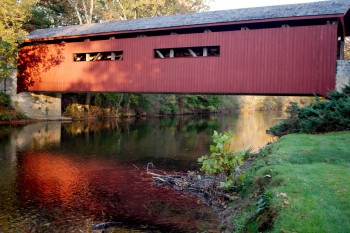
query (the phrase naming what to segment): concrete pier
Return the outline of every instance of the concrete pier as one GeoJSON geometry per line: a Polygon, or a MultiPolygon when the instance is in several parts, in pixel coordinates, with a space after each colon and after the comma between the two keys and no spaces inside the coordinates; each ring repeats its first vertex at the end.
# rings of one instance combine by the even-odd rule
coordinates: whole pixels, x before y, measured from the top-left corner
{"type": "Polygon", "coordinates": [[[5,79],[4,81],[0,83],[0,91],[3,91],[11,96],[11,105],[18,111],[24,113],[28,117],[33,119],[46,120],[59,120],[70,119],[62,117],[61,112],[61,105],[62,93],[42,93],[22,92],[17,95],[17,77],[14,71],[14,75],[10,78],[5,79]]]}
{"type": "Polygon", "coordinates": [[[346,85],[350,85],[350,60],[338,60],[337,62],[337,66],[336,81],[335,90],[340,91],[346,85]]]}

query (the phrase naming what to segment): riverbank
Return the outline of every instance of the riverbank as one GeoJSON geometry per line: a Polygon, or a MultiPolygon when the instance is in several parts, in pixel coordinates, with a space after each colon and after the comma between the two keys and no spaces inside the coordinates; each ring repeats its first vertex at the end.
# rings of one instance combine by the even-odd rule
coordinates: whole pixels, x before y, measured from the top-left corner
{"type": "Polygon", "coordinates": [[[221,219],[220,232],[272,232],[276,233],[299,232],[350,232],[350,213],[349,209],[350,203],[350,151],[350,131],[314,135],[308,134],[291,134],[280,138],[277,142],[268,145],[257,154],[253,154],[248,157],[242,167],[243,174],[234,190],[224,193],[218,188],[213,179],[209,177],[197,178],[198,175],[187,175],[182,177],[174,176],[155,177],[156,181],[171,186],[175,189],[200,197],[217,212],[221,219]]]}
{"type": "Polygon", "coordinates": [[[28,120],[28,118],[24,116],[25,115],[16,111],[11,107],[4,106],[0,105],[0,123],[6,123],[8,124],[15,121],[21,121],[28,120]]]}
{"type": "Polygon", "coordinates": [[[20,125],[20,122],[23,122],[28,120],[28,118],[23,114],[15,110],[11,105],[11,99],[9,95],[2,92],[0,92],[0,125],[7,125],[15,123],[13,122],[18,122],[20,125]]]}
{"type": "Polygon", "coordinates": [[[68,117],[52,118],[34,119],[26,117],[23,113],[17,111],[11,107],[7,107],[3,106],[0,105],[0,126],[9,125],[9,126],[26,125],[35,123],[39,122],[54,121],[71,121],[72,119],[68,117]]]}
{"type": "Polygon", "coordinates": [[[230,113],[244,111],[244,112],[265,111],[283,111],[288,110],[290,102],[296,102],[301,106],[305,106],[314,101],[314,97],[282,97],[260,96],[244,96],[214,95],[198,95],[150,94],[134,94],[100,93],[92,95],[91,100],[86,101],[86,94],[65,94],[62,98],[62,112],[65,117],[70,117],[74,120],[93,119],[99,119],[111,117],[160,116],[192,115],[216,113],[230,113]]]}
{"type": "Polygon", "coordinates": [[[293,134],[281,137],[277,142],[270,145],[261,151],[247,172],[240,189],[240,199],[231,204],[231,221],[233,229],[228,228],[229,232],[233,231],[238,232],[350,232],[350,209],[350,182],[350,131],[331,133],[319,135],[293,134]]]}

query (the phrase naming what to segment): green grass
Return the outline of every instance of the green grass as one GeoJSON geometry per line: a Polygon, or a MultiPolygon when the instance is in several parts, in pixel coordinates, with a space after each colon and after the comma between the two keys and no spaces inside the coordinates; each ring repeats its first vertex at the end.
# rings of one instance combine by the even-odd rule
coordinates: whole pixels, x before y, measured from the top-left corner
{"type": "Polygon", "coordinates": [[[242,232],[258,232],[259,220],[261,223],[261,216],[257,215],[254,203],[256,203],[256,196],[262,193],[268,194],[272,196],[269,206],[267,211],[273,213],[274,217],[272,227],[267,231],[278,233],[284,232],[313,233],[315,232],[344,233],[350,232],[350,131],[318,135],[300,134],[292,134],[284,136],[277,142],[273,144],[268,155],[262,156],[254,163],[257,169],[250,174],[254,177],[254,184],[251,188],[250,196],[253,197],[249,205],[255,208],[250,208],[250,218],[242,217],[248,214],[243,212],[242,216],[235,220],[246,219],[245,228],[244,226],[242,232]],[[266,174],[272,175],[272,178],[264,178],[266,174]]]}
{"type": "Polygon", "coordinates": [[[266,174],[267,171],[272,170],[273,177],[270,185],[266,188],[266,192],[272,192],[274,195],[272,201],[272,208],[277,209],[277,215],[271,232],[320,232],[341,233],[350,232],[350,132],[339,132],[320,135],[294,134],[285,136],[273,145],[272,152],[268,156],[266,161],[268,165],[258,170],[258,174],[266,174]],[[287,197],[281,196],[277,197],[277,193],[286,193],[287,197]],[[274,183],[278,183],[278,186],[273,186],[274,183]]]}

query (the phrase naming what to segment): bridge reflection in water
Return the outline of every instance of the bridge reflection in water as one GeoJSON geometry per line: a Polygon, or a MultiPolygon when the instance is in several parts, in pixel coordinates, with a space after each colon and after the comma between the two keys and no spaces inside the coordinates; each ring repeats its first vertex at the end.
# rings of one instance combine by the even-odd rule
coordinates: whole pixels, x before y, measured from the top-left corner
{"type": "Polygon", "coordinates": [[[282,115],[276,114],[253,113],[236,115],[216,116],[187,117],[141,120],[143,119],[115,120],[103,122],[43,123],[32,124],[21,128],[0,129],[1,142],[0,147],[0,175],[4,178],[0,182],[0,231],[15,230],[13,231],[89,232],[94,224],[107,221],[123,222],[119,230],[127,229],[133,232],[139,232],[140,228],[151,229],[155,232],[194,232],[204,229],[215,230],[219,223],[218,216],[198,199],[169,189],[152,184],[150,176],[144,171],[148,162],[152,162],[160,169],[185,171],[198,168],[196,160],[199,156],[207,153],[213,131],[233,130],[236,134],[232,144],[236,147],[250,147],[253,141],[257,148],[272,139],[264,133],[266,129],[282,115]]]}
{"type": "Polygon", "coordinates": [[[22,208],[26,209],[34,204],[51,223],[50,229],[58,229],[70,222],[80,229],[84,229],[87,220],[93,223],[113,220],[121,222],[129,227],[145,225],[156,226],[160,229],[170,229],[174,232],[196,232],[202,225],[215,230],[219,221],[216,214],[196,198],[185,195],[166,188],[153,185],[150,176],[144,171],[128,166],[109,161],[104,161],[97,159],[72,158],[62,154],[38,153],[24,153],[19,163],[20,171],[17,180],[17,185],[22,189],[18,198],[22,208]]]}

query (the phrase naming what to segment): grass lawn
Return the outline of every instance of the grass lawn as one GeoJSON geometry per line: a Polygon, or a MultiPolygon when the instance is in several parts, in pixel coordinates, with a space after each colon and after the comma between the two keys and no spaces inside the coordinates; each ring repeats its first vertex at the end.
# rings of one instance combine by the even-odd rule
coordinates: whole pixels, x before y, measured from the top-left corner
{"type": "Polygon", "coordinates": [[[277,210],[277,215],[275,219],[274,226],[270,232],[295,232],[302,233],[313,232],[345,233],[350,232],[350,131],[317,135],[293,134],[282,137],[279,141],[274,144],[271,152],[267,157],[266,161],[267,165],[260,168],[257,172],[258,175],[263,175],[269,173],[272,175],[271,181],[264,192],[272,194],[272,200],[271,205],[273,209],[277,210]]]}

